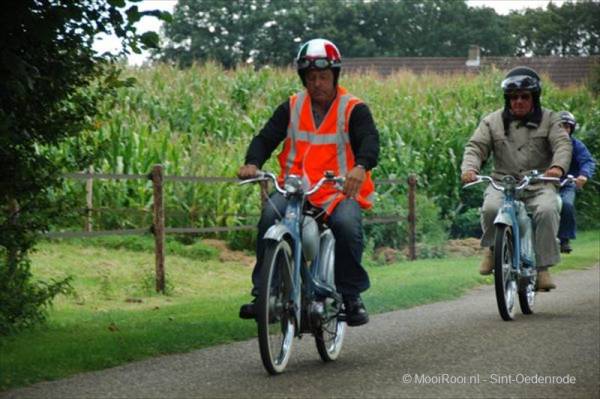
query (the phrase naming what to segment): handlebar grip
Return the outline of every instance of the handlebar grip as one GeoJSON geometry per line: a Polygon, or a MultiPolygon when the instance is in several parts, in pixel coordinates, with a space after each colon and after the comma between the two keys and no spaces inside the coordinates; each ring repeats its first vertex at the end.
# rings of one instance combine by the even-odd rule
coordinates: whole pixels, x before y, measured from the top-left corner
{"type": "Polygon", "coordinates": [[[463,185],[463,189],[466,188],[470,187],[477,184],[481,183],[482,181],[483,180],[479,179],[472,182],[468,183],[467,183],[463,185]]]}

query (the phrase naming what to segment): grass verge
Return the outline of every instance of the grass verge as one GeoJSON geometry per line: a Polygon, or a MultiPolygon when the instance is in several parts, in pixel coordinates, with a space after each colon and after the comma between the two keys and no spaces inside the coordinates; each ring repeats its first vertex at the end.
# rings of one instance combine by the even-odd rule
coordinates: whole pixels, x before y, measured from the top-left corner
{"type": "MultiPolygon", "coordinates": [[[[27,385],[38,381],[62,378],[76,373],[115,366],[126,362],[169,353],[184,352],[213,345],[246,339],[256,335],[255,323],[238,319],[237,315],[240,304],[248,300],[250,268],[234,261],[230,262],[211,259],[200,261],[183,256],[172,255],[167,258],[168,295],[160,296],[153,293],[154,258],[152,253],[113,248],[87,246],[71,242],[41,243],[32,259],[34,276],[45,280],[73,275],[74,294],[58,298],[49,312],[48,323],[15,336],[0,338],[0,390],[27,385]]],[[[473,286],[492,282],[491,278],[477,275],[478,257],[462,257],[405,262],[386,266],[368,267],[373,287],[363,296],[370,313],[378,313],[458,297],[473,286]]],[[[574,243],[574,250],[554,271],[585,268],[600,261],[600,231],[582,233],[574,243]]]]}

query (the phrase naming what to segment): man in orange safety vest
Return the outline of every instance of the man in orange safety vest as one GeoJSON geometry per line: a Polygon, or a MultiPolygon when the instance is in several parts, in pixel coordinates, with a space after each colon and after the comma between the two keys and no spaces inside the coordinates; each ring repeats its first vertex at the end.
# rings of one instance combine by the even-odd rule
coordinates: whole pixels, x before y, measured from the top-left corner
{"type": "MultiPolygon", "coordinates": [[[[341,63],[341,54],[333,42],[323,39],[313,39],[302,45],[295,61],[298,73],[306,89],[293,95],[277,108],[262,130],[253,139],[246,154],[245,163],[239,170],[238,175],[241,179],[252,179],[282,141],[283,147],[278,157],[280,168],[280,180],[291,174],[300,175],[309,186],[315,184],[328,170],[346,178],[342,193],[330,185],[323,187],[308,198],[311,205],[322,210],[326,215],[328,224],[336,238],[335,257],[335,281],[337,289],[343,296],[348,326],[362,325],[368,322],[368,314],[359,294],[370,287],[368,274],[362,266],[363,238],[361,210],[372,207],[374,188],[370,170],[377,165],[379,150],[379,136],[368,106],[338,85],[341,63]]],[[[263,235],[285,209],[286,199],[276,191],[270,197],[270,206],[264,206],[258,226],[257,261],[252,276],[253,288],[252,293],[256,298],[264,250],[263,235]]],[[[241,306],[239,317],[249,319],[256,318],[254,302],[241,306]]]]}

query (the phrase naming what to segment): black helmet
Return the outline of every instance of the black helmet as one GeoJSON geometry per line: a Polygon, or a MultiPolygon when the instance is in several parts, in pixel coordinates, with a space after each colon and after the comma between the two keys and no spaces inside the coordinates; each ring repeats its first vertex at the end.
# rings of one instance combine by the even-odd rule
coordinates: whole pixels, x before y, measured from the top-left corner
{"type": "Polygon", "coordinates": [[[533,107],[532,111],[527,117],[527,121],[526,125],[535,126],[539,126],[542,118],[542,112],[540,97],[542,89],[541,80],[536,71],[528,67],[523,66],[519,66],[509,70],[501,84],[502,89],[504,93],[504,97],[505,103],[503,115],[503,122],[505,135],[509,135],[509,128],[512,118],[510,110],[511,106],[510,98],[513,93],[517,91],[530,91],[533,101],[533,107]]]}
{"type": "Polygon", "coordinates": [[[570,134],[572,134],[575,130],[577,123],[575,118],[573,114],[568,111],[561,111],[559,114],[561,121],[561,123],[569,125],[571,127],[571,131],[570,134]]]}
{"type": "Polygon", "coordinates": [[[505,96],[515,91],[522,90],[531,91],[533,98],[539,98],[542,89],[541,80],[538,74],[531,68],[523,66],[519,66],[514,68],[508,72],[504,80],[502,81],[501,86],[504,92],[505,96]]]}

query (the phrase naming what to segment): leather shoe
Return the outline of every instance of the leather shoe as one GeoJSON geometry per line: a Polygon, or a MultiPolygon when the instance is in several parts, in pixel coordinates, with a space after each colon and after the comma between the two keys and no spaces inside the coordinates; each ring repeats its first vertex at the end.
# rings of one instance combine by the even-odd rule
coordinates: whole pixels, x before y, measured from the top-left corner
{"type": "Polygon", "coordinates": [[[256,317],[256,309],[255,305],[256,299],[255,299],[250,303],[245,304],[240,307],[239,316],[242,319],[255,319],[256,317]]]}
{"type": "Polygon", "coordinates": [[[492,248],[486,248],[484,251],[484,255],[481,261],[480,266],[479,273],[482,275],[487,275],[492,274],[492,273],[494,266],[494,257],[492,248]]]}
{"type": "Polygon", "coordinates": [[[344,300],[345,311],[346,315],[346,321],[349,326],[359,326],[368,323],[369,317],[365,307],[360,296],[355,298],[349,298],[344,300]]]}
{"type": "Polygon", "coordinates": [[[560,241],[560,252],[569,254],[568,253],[572,252],[572,247],[571,247],[568,239],[565,239],[560,241]]]}
{"type": "Polygon", "coordinates": [[[556,284],[553,281],[548,270],[547,269],[543,269],[538,271],[537,282],[537,289],[539,290],[543,290],[547,292],[551,290],[556,288],[556,284]]]}

